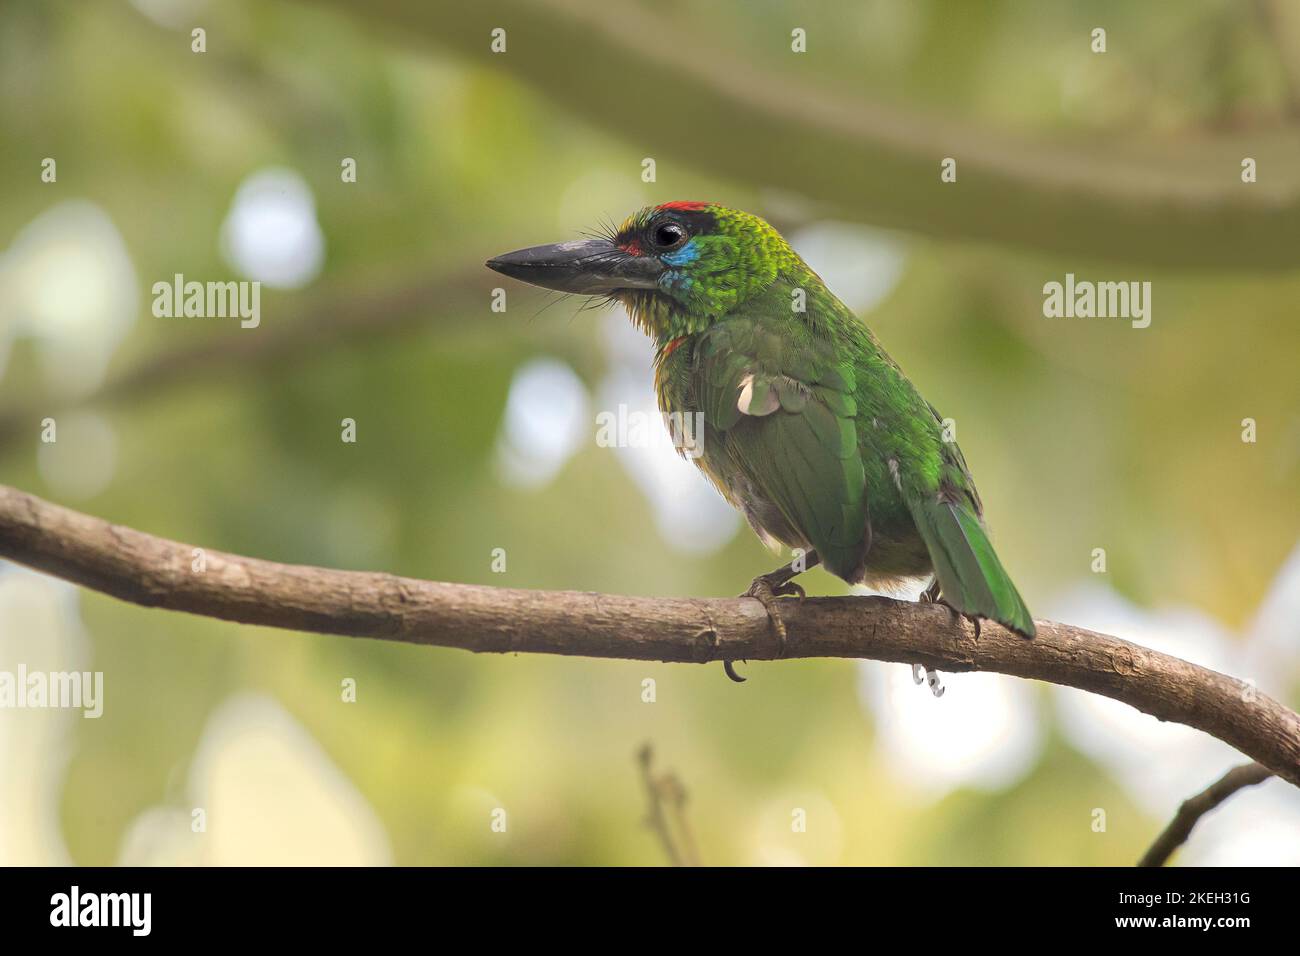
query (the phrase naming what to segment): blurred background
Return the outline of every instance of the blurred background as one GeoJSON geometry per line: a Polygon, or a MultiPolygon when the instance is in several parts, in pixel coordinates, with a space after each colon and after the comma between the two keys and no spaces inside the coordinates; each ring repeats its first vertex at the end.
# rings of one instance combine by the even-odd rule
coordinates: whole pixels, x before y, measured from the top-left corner
{"type": "MultiPolygon", "coordinates": [[[[736,595],[775,561],[690,465],[664,445],[600,447],[595,416],[653,409],[649,345],[620,314],[502,281],[480,265],[492,253],[575,236],[651,202],[709,198],[767,216],[875,333],[957,430],[1002,556],[1036,614],[1105,631],[1251,680],[1293,707],[1300,705],[1300,271],[1300,6],[1273,2],[1055,3],[544,0],[482,4],[8,0],[0,23],[0,482],[151,533],[266,559],[482,584],[679,596],[736,595]],[[1042,286],[1069,273],[1088,280],[1152,281],[1152,322],[1044,318],[1042,286]],[[174,277],[262,281],[261,322],[153,316],[151,286],[174,277]],[[939,182],[942,158],[957,159],[957,182],[939,182]],[[57,420],[57,443],[40,442],[45,417],[57,420]],[[356,443],[340,441],[342,419],[356,421],[356,443]]],[[[0,711],[0,863],[663,864],[635,754],[645,741],[682,783],[699,856],[707,864],[1131,864],[1184,800],[1244,758],[1211,738],[1080,692],[990,675],[947,675],[938,700],[902,666],[840,660],[749,664],[743,688],[712,667],[498,656],[266,630],[135,607],[0,562],[0,669],[103,671],[104,716],[57,710],[0,711]]],[[[1300,864],[1300,793],[1275,779],[1237,796],[1197,829],[1180,863],[1300,864]]],[[[810,593],[845,593],[819,570],[805,580],[810,593]]]]}

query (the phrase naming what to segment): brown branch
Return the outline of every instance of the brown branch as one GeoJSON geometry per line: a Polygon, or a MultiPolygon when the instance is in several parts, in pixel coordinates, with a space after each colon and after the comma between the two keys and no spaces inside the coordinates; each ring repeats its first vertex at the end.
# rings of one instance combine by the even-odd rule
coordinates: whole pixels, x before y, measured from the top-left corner
{"type": "Polygon", "coordinates": [[[449,275],[390,277],[365,281],[363,293],[329,288],[289,307],[287,316],[273,320],[269,315],[258,329],[233,329],[221,336],[206,335],[146,358],[112,378],[92,394],[71,399],[49,396],[28,401],[0,412],[0,453],[26,434],[36,438],[43,418],[70,407],[94,404],[104,406],[150,396],[169,388],[237,369],[275,366],[312,357],[362,336],[373,337],[394,333],[428,316],[435,308],[445,316],[450,305],[459,301],[468,304],[476,294],[486,309],[488,282],[484,280],[482,268],[476,264],[449,275]]]}
{"type": "Polygon", "coordinates": [[[381,27],[400,42],[434,43],[487,69],[507,72],[603,130],[622,137],[640,155],[666,160],[756,188],[775,187],[828,205],[834,215],[930,236],[1000,242],[1030,250],[1174,269],[1291,270],[1300,240],[1300,178],[1294,170],[1295,130],[1255,131],[1248,137],[1124,141],[1125,137],[1078,134],[1052,142],[920,113],[810,82],[819,55],[776,52],[739,57],[726,34],[698,29],[666,4],[645,5],[623,0],[501,0],[492,4],[425,5],[405,0],[373,0],[363,9],[328,0],[368,26],[381,27]],[[1241,184],[1239,162],[1249,155],[1271,174],[1248,186],[1241,184]],[[940,161],[949,156],[959,163],[956,183],[940,183],[940,161]],[[490,36],[495,27],[508,31],[507,52],[491,53],[490,36]],[[655,95],[628,100],[629,89],[654,89],[655,95]]]}
{"type": "Polygon", "coordinates": [[[1259,784],[1273,775],[1272,771],[1258,763],[1249,763],[1233,769],[1205,790],[1183,802],[1174,818],[1143,856],[1137,865],[1141,867],[1158,867],[1164,865],[1175,850],[1187,840],[1195,826],[1202,817],[1217,807],[1239,790],[1259,784]]]}
{"type": "Polygon", "coordinates": [[[197,572],[195,549],[57,506],[20,491],[0,485],[0,556],[130,602],[249,624],[496,653],[525,652],[638,660],[703,663],[723,660],[834,657],[920,664],[940,672],[990,671],[1072,687],[1117,699],[1160,719],[1186,724],[1221,739],[1300,787],[1300,716],[1242,681],[1110,636],[1042,620],[1032,642],[987,622],[977,640],[972,627],[941,606],[863,597],[811,598],[781,611],[789,636],[784,654],[760,602],[752,599],[665,599],[578,592],[547,592],[431,582],[395,576],[282,564],[215,551],[204,552],[197,572]]]}

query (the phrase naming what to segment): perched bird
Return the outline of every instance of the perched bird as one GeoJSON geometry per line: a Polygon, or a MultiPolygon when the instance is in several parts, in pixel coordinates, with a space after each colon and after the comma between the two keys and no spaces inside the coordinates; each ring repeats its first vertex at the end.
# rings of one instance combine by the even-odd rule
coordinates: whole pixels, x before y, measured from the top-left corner
{"type": "Polygon", "coordinates": [[[774,599],[804,593],[791,578],[818,563],[843,580],[888,590],[910,579],[934,576],[922,599],[939,601],[975,621],[989,618],[1030,639],[1036,634],[1033,618],[994,551],[982,521],[982,504],[959,447],[945,438],[939,414],[920,394],[859,318],[835,296],[771,225],[754,215],[708,202],[671,202],[641,210],[605,236],[513,251],[486,262],[495,271],[550,290],[605,297],[623,304],[635,323],[655,341],[655,386],[663,413],[703,414],[703,451],[692,459],[767,545],[803,549],[804,558],[754,580],[747,594],[763,602],[783,643],[786,635],[774,599]]]}

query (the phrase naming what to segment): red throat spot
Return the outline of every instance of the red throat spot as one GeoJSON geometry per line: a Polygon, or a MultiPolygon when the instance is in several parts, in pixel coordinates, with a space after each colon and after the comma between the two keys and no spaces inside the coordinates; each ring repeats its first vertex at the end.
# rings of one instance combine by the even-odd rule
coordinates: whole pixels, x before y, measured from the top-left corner
{"type": "Polygon", "coordinates": [[[662,358],[666,359],[684,342],[687,336],[680,336],[666,343],[662,352],[662,358]]]}

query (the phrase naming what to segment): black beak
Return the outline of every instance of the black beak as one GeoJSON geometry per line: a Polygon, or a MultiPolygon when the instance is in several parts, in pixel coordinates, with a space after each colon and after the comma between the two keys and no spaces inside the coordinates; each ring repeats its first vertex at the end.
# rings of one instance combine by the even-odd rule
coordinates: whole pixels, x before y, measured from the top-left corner
{"type": "Polygon", "coordinates": [[[653,289],[665,268],[656,257],[631,255],[605,239],[573,241],[527,248],[501,255],[487,261],[487,267],[505,275],[548,289],[567,293],[596,294],[636,288],[653,289]]]}

